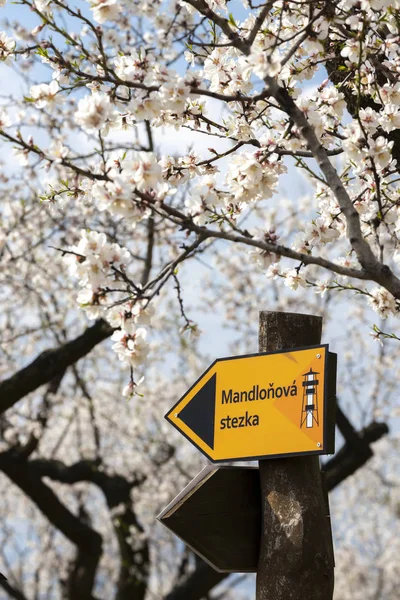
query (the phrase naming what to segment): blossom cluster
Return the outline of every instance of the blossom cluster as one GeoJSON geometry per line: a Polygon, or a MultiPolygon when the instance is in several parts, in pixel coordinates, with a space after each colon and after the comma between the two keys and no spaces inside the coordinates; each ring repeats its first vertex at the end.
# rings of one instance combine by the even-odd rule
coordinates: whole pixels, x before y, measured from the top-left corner
{"type": "MultiPolygon", "coordinates": [[[[394,133],[400,128],[400,109],[398,0],[341,1],[329,10],[311,13],[309,3],[274,3],[266,14],[245,4],[245,11],[239,18],[228,12],[225,0],[207,0],[210,18],[206,25],[194,5],[172,0],[169,11],[153,10],[149,2],[106,0],[89,0],[96,26],[89,28],[86,19],[80,35],[71,33],[62,60],[51,44],[42,44],[38,52],[41,61],[53,70],[52,82],[32,85],[28,98],[32,111],[38,108],[35,124],[53,126],[62,113],[68,115],[67,127],[87,133],[87,140],[100,138],[101,150],[82,158],[65,143],[68,133],[57,132],[48,149],[38,148],[32,136],[17,152],[27,164],[31,151],[66,181],[75,168],[75,180],[64,187],[64,195],[53,185],[50,200],[64,209],[63,197],[85,198],[92,210],[133,227],[153,213],[189,231],[203,226],[222,234],[238,228],[241,217],[260,210],[261,201],[273,199],[291,160],[305,174],[314,191],[295,233],[281,242],[303,257],[328,256],[334,246],[345,267],[359,269],[364,265],[350,235],[343,197],[358,213],[360,233],[377,257],[385,244],[390,265],[398,263],[400,220],[397,175],[399,150],[394,133]],[[182,149],[162,155],[157,141],[174,130],[191,130],[201,142],[206,134],[218,143],[204,151],[182,149]],[[115,151],[116,132],[136,140],[124,153],[115,151]],[[336,183],[327,176],[326,163],[336,172],[336,183]],[[214,29],[212,11],[224,17],[214,29]],[[128,26],[143,18],[144,30],[128,26]],[[311,144],[305,123],[309,126],[315,139],[311,144]],[[152,131],[147,144],[143,142],[143,134],[152,131]],[[326,69],[321,83],[321,64],[326,69]]],[[[250,259],[294,290],[308,285],[303,268],[278,269],[279,248],[274,252],[275,237],[266,231],[252,239],[268,242],[269,249],[252,250],[250,259]]],[[[381,291],[365,293],[374,309],[383,314],[394,312],[393,297],[381,291]]],[[[3,32],[0,39],[0,57],[5,60],[15,52],[15,41],[3,32]]],[[[42,13],[55,16],[62,8],[48,0],[35,0],[34,7],[42,13]]],[[[104,282],[96,282],[97,287],[80,292],[85,302],[94,290],[96,307],[103,303],[104,282]]],[[[317,293],[325,294],[331,288],[328,279],[309,282],[317,293]]],[[[18,40],[39,39],[44,25],[33,33],[19,31],[18,40]]],[[[2,111],[0,120],[4,127],[12,127],[7,113],[2,111]]]]}
{"type": "Polygon", "coordinates": [[[115,243],[109,243],[104,233],[83,230],[78,244],[71,247],[67,252],[65,258],[71,275],[79,280],[79,284],[82,288],[77,297],[77,303],[87,312],[89,319],[95,319],[103,316],[116,330],[111,337],[115,343],[112,347],[120,360],[125,362],[133,368],[141,365],[145,362],[149,349],[147,338],[147,330],[143,325],[149,324],[151,312],[143,300],[129,300],[122,303],[116,303],[109,306],[107,296],[123,278],[126,266],[130,259],[129,252],[115,243]]]}
{"type": "Polygon", "coordinates": [[[230,161],[226,177],[226,181],[231,188],[235,200],[241,202],[252,202],[262,199],[267,199],[271,197],[275,190],[278,182],[278,176],[286,171],[286,167],[281,162],[277,160],[277,156],[272,155],[266,158],[261,151],[253,154],[249,153],[236,155],[230,161]]]}
{"type": "Polygon", "coordinates": [[[137,197],[137,192],[148,192],[154,190],[158,193],[158,198],[164,191],[161,175],[161,167],[154,154],[150,152],[132,151],[122,159],[116,158],[110,160],[107,166],[107,179],[97,181],[91,188],[91,196],[100,211],[107,210],[112,216],[125,218],[133,227],[145,217],[150,215],[148,206],[137,197]]]}
{"type": "MultiPolygon", "coordinates": [[[[56,339],[82,339],[76,304],[89,319],[105,319],[94,328],[112,336],[62,378],[58,392],[39,389],[7,412],[1,451],[17,446],[35,449],[36,457],[60,459],[68,466],[89,460],[103,482],[110,476],[133,486],[130,497],[125,484],[115,507],[107,507],[91,484],[81,481],[71,489],[54,481],[51,486],[79,520],[86,520],[103,538],[104,554],[94,575],[94,591],[103,599],[119,596],[122,586],[156,599],[170,595],[182,560],[181,548],[154,528],[154,515],[199,465],[196,453],[179,443],[159,418],[182,392],[182,380],[170,374],[184,365],[188,381],[203,369],[204,355],[196,345],[193,317],[210,327],[210,307],[232,331],[236,355],[253,344],[256,313],[266,303],[280,310],[319,312],[341,346],[341,401],[345,405],[356,387],[357,402],[351,402],[351,418],[386,420],[387,415],[398,417],[398,335],[391,329],[399,308],[400,218],[399,186],[400,0],[275,1],[269,2],[210,0],[91,0],[85,3],[49,0],[21,0],[16,10],[10,1],[1,16],[0,68],[13,66],[0,97],[0,137],[6,149],[0,156],[0,184],[3,190],[0,217],[1,360],[0,379],[8,379],[17,362],[22,368],[56,339]],[[368,328],[377,317],[390,319],[373,330],[378,341],[392,340],[387,350],[368,355],[368,328]],[[151,368],[145,402],[121,402],[116,389],[130,371],[122,396],[132,397],[151,368]],[[156,564],[167,577],[156,577],[149,569],[156,564]],[[65,279],[64,260],[74,280],[65,279]],[[157,318],[151,315],[156,298],[157,318]]],[[[397,598],[399,573],[393,525],[399,496],[393,483],[393,435],[383,457],[378,448],[358,498],[350,499],[350,510],[360,511],[366,496],[383,511],[368,513],[345,555],[339,551],[339,600],[366,600],[378,590],[383,598],[397,598]],[[377,540],[384,550],[377,563],[374,553],[377,540]],[[371,487],[371,472],[379,484],[371,487]]],[[[11,521],[26,522],[27,506],[21,502],[20,519],[13,499],[27,495],[4,483],[4,502],[10,504],[11,524],[3,545],[14,573],[20,573],[21,594],[57,598],[79,567],[79,560],[45,517],[29,519],[29,539],[41,541],[28,565],[34,543],[20,556],[12,548],[25,535],[11,521]]],[[[357,484],[353,477],[338,524],[349,540],[354,534],[348,499],[357,484]]]]}

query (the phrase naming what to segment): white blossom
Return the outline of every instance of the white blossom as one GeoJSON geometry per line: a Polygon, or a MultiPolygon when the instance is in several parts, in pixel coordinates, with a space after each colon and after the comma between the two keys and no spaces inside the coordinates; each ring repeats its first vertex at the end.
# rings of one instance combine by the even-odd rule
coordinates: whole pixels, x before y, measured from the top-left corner
{"type": "Polygon", "coordinates": [[[78,109],[75,118],[78,125],[79,125],[88,132],[99,131],[113,115],[114,111],[113,107],[108,96],[99,92],[96,92],[78,101],[78,109]]]}
{"type": "Polygon", "coordinates": [[[281,274],[285,277],[284,282],[286,286],[296,291],[298,287],[306,287],[307,283],[304,277],[301,273],[300,269],[287,269],[281,274]]]}
{"type": "Polygon", "coordinates": [[[111,339],[115,342],[112,348],[118,356],[119,360],[126,362],[134,368],[142,364],[146,360],[149,350],[149,346],[146,340],[147,336],[147,330],[144,328],[138,328],[133,334],[127,334],[124,330],[119,330],[114,332],[111,339]]]}
{"type": "Polygon", "coordinates": [[[273,77],[277,75],[281,68],[280,62],[276,59],[271,57],[267,50],[265,48],[258,46],[253,46],[251,52],[250,56],[248,58],[248,62],[251,67],[253,72],[261,79],[263,79],[267,76],[273,77]]]}
{"type": "Polygon", "coordinates": [[[159,90],[159,95],[163,108],[174,113],[180,114],[184,111],[187,99],[189,95],[190,89],[183,78],[178,78],[178,79],[167,82],[162,85],[159,90]]]}
{"type": "Polygon", "coordinates": [[[379,169],[383,169],[388,166],[392,158],[391,151],[394,145],[394,141],[389,141],[382,136],[380,136],[376,139],[369,140],[369,154],[373,159],[375,164],[379,169]]]}
{"type": "Polygon", "coordinates": [[[59,139],[60,140],[54,140],[49,147],[48,154],[51,159],[55,160],[56,163],[61,163],[63,159],[68,156],[69,151],[68,147],[64,146],[63,141],[59,139]]]}
{"type": "Polygon", "coordinates": [[[394,297],[385,289],[381,287],[378,287],[370,292],[370,296],[368,298],[368,304],[378,313],[381,318],[386,318],[390,315],[396,313],[396,302],[394,297]]]}
{"type": "Polygon", "coordinates": [[[7,36],[5,32],[0,32],[0,62],[9,62],[13,55],[16,44],[15,40],[7,36]]]}
{"type": "Polygon", "coordinates": [[[270,198],[274,192],[278,181],[277,164],[263,160],[262,156],[258,156],[257,154],[243,153],[232,158],[229,164],[226,179],[227,185],[231,188],[236,200],[247,202],[270,198]]]}
{"type": "Polygon", "coordinates": [[[185,205],[187,208],[189,213],[193,218],[194,222],[198,225],[204,225],[210,217],[210,213],[206,212],[222,204],[221,198],[215,190],[215,183],[213,178],[207,178],[209,179],[204,179],[202,185],[195,186],[189,193],[185,201],[185,205]]]}
{"type": "Polygon", "coordinates": [[[12,124],[12,121],[10,117],[5,110],[1,109],[0,110],[0,129],[2,129],[8,127],[12,124]]]}
{"type": "Polygon", "coordinates": [[[34,5],[42,14],[47,15],[51,15],[52,11],[52,0],[34,0],[34,5]]]}
{"type": "Polygon", "coordinates": [[[30,94],[32,98],[35,102],[36,108],[43,108],[47,106],[51,106],[58,102],[59,98],[58,93],[60,89],[57,81],[53,80],[50,84],[40,84],[32,86],[30,90],[30,94]]]}
{"type": "Polygon", "coordinates": [[[315,293],[320,295],[322,298],[326,293],[328,290],[329,292],[329,281],[317,280],[315,283],[314,289],[315,293]]]}
{"type": "Polygon", "coordinates": [[[93,12],[93,16],[95,20],[99,23],[103,24],[107,21],[113,20],[117,18],[120,10],[120,7],[116,0],[90,0],[91,7],[93,12]]]}
{"type": "Polygon", "coordinates": [[[281,272],[280,270],[280,266],[277,262],[273,262],[275,263],[270,264],[267,269],[266,272],[266,277],[269,279],[277,280],[279,277],[281,272]]]}
{"type": "Polygon", "coordinates": [[[155,156],[152,152],[148,152],[134,151],[129,154],[122,164],[122,176],[125,181],[131,183],[140,191],[146,191],[152,188],[154,188],[161,178],[161,168],[155,156]]]}
{"type": "Polygon", "coordinates": [[[381,126],[384,131],[388,133],[396,129],[400,129],[400,111],[399,107],[393,104],[389,103],[384,106],[383,113],[380,114],[379,121],[381,126]]]}

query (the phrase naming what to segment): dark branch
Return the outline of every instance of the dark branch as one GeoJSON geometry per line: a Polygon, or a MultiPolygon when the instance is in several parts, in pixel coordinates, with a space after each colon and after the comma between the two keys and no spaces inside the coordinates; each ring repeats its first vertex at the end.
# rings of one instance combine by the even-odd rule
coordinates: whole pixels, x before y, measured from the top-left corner
{"type": "Polygon", "coordinates": [[[32,500],[48,520],[72,542],[77,546],[78,554],[75,564],[75,568],[69,583],[69,596],[75,600],[93,600],[92,591],[97,568],[102,552],[102,539],[99,533],[83,522],[71,512],[59,499],[50,487],[46,485],[38,474],[30,467],[29,463],[14,450],[9,450],[0,454],[0,469],[8,476],[11,481],[17,485],[24,494],[32,500]]]}
{"type": "Polygon", "coordinates": [[[373,456],[373,452],[369,445],[377,441],[390,431],[386,423],[379,423],[373,422],[356,435],[358,440],[354,439],[350,442],[346,442],[333,458],[326,462],[323,468],[326,472],[326,479],[328,490],[330,491],[358,470],[373,456]]]}
{"type": "Polygon", "coordinates": [[[144,477],[133,479],[129,482],[125,477],[118,475],[109,475],[103,471],[98,470],[98,464],[94,461],[83,460],[69,466],[57,460],[35,459],[28,463],[30,469],[39,477],[47,476],[54,480],[67,484],[72,484],[83,481],[88,481],[98,486],[104,494],[110,510],[118,506],[124,505],[122,513],[112,519],[119,547],[121,559],[120,570],[116,600],[142,600],[146,594],[149,569],[149,550],[146,536],[142,536],[144,530],[136,517],[130,496],[131,489],[144,481],[144,477]],[[136,541],[133,549],[130,539],[132,529],[139,533],[140,539],[136,541]]]}
{"type": "Polygon", "coordinates": [[[4,591],[8,593],[9,597],[14,599],[17,600],[27,600],[26,596],[17,588],[11,585],[7,579],[0,578],[0,585],[4,590],[4,591]]]}
{"type": "Polygon", "coordinates": [[[47,350],[39,355],[35,360],[26,367],[22,369],[9,378],[0,382],[0,414],[6,411],[22,398],[42,385],[50,381],[70,366],[89,353],[99,343],[111,336],[113,330],[104,320],[100,319],[92,326],[88,328],[78,337],[55,349],[47,350]]]}
{"type": "Polygon", "coordinates": [[[214,569],[204,562],[201,562],[196,569],[183,583],[178,586],[167,595],[164,600],[200,600],[206,596],[210,591],[214,587],[226,578],[229,574],[216,572],[214,569]]]}

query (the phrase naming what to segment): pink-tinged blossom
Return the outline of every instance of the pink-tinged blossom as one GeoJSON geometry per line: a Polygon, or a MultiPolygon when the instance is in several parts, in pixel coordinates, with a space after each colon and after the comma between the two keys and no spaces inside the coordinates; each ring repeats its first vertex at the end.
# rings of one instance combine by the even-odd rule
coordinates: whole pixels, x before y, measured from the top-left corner
{"type": "Polygon", "coordinates": [[[202,185],[195,186],[188,194],[185,200],[185,205],[195,224],[202,226],[208,222],[210,218],[210,210],[223,204],[221,198],[215,189],[215,180],[211,177],[203,179],[202,185]]]}
{"type": "Polygon", "coordinates": [[[211,10],[216,11],[221,10],[225,12],[227,11],[226,2],[228,0],[205,0],[206,4],[208,5],[211,10]]]}
{"type": "MultiPolygon", "coordinates": [[[[152,54],[140,49],[138,50],[134,50],[128,55],[117,56],[114,61],[116,69],[116,74],[123,80],[133,82],[144,82],[155,62],[155,58],[152,54]]],[[[145,83],[152,83],[150,80],[145,83]]]]}
{"type": "Polygon", "coordinates": [[[375,133],[378,127],[379,123],[379,113],[368,107],[364,109],[360,109],[359,114],[359,118],[364,129],[367,133],[371,134],[375,133]]]}
{"type": "Polygon", "coordinates": [[[292,244],[292,249],[300,253],[305,254],[311,254],[312,249],[310,245],[308,236],[303,232],[298,232],[295,236],[295,237],[292,244]]]}
{"type": "MultiPolygon", "coordinates": [[[[348,255],[350,256],[339,257],[334,261],[336,264],[349,269],[359,269],[360,267],[359,263],[358,263],[357,259],[352,256],[348,255]]],[[[345,276],[341,275],[339,276],[343,277],[348,278],[345,276]]]]}
{"type": "Polygon", "coordinates": [[[120,305],[109,308],[105,314],[105,317],[112,327],[120,328],[131,335],[138,326],[149,326],[154,313],[154,308],[145,301],[141,300],[132,300],[120,305]]]}
{"type": "Polygon", "coordinates": [[[374,96],[375,101],[379,103],[383,103],[383,105],[389,104],[400,105],[400,82],[399,82],[395,84],[386,83],[382,86],[379,91],[379,95],[374,96]]]}
{"type": "Polygon", "coordinates": [[[326,244],[331,242],[335,240],[340,236],[340,232],[336,229],[327,225],[320,217],[310,224],[307,225],[305,231],[305,237],[310,247],[313,247],[322,244],[326,244]]]}
{"type": "Polygon", "coordinates": [[[114,278],[112,267],[120,269],[124,267],[129,260],[130,256],[128,252],[117,244],[109,244],[104,233],[83,230],[81,233],[81,238],[78,244],[70,248],[70,253],[66,254],[65,260],[69,266],[70,274],[79,279],[79,285],[84,286],[91,285],[94,290],[106,285],[108,277],[114,278]]]}
{"type": "Polygon", "coordinates": [[[120,218],[122,217],[128,220],[133,227],[147,215],[147,210],[136,202],[133,201],[133,193],[134,189],[132,185],[128,184],[125,178],[120,175],[115,175],[111,181],[99,181],[94,184],[91,191],[94,202],[100,211],[107,210],[110,214],[120,218]]]}
{"type": "MultiPolygon", "coordinates": [[[[145,378],[142,376],[136,381],[132,380],[123,388],[122,392],[122,396],[127,398],[129,399],[130,398],[137,393],[136,390],[143,382],[145,378]]],[[[130,543],[133,547],[135,541],[137,543],[137,539],[131,539],[130,543]]],[[[141,547],[139,542],[138,547],[138,548],[141,547]]],[[[144,538],[144,535],[142,531],[142,535],[144,538]]],[[[131,531],[131,526],[130,529],[131,531]]]]}
{"type": "Polygon", "coordinates": [[[360,59],[360,51],[362,54],[362,47],[357,39],[350,39],[346,40],[344,47],[341,51],[341,57],[348,58],[350,63],[358,63],[360,59]]]}
{"type": "Polygon", "coordinates": [[[139,90],[127,106],[128,111],[131,113],[132,118],[136,121],[147,120],[151,120],[158,116],[161,109],[161,103],[160,98],[157,92],[153,92],[148,94],[144,91],[139,90]]]}
{"type": "Polygon", "coordinates": [[[190,92],[190,89],[183,78],[172,78],[171,80],[163,84],[160,88],[158,94],[163,110],[167,110],[173,113],[180,114],[185,110],[186,102],[190,92]]]}
{"type": "Polygon", "coordinates": [[[106,301],[106,296],[99,290],[93,289],[91,285],[88,286],[81,289],[76,298],[77,303],[85,312],[88,319],[93,320],[97,319],[103,316],[104,312],[104,305],[106,301]]]}
{"type": "Polygon", "coordinates": [[[340,118],[343,116],[343,111],[345,110],[346,106],[343,93],[338,91],[336,87],[332,86],[327,86],[329,87],[325,87],[320,91],[318,101],[323,113],[330,114],[340,118]]]}
{"type": "Polygon", "coordinates": [[[248,141],[256,138],[254,131],[246,120],[246,119],[231,115],[227,120],[226,118],[225,125],[227,128],[227,135],[232,136],[236,139],[243,141],[248,141]]]}
{"type": "Polygon", "coordinates": [[[239,60],[234,50],[230,48],[215,48],[207,57],[204,62],[204,71],[203,69],[204,78],[210,80],[210,90],[218,92],[229,93],[234,93],[239,82],[241,86],[240,90],[242,94],[247,92],[252,88],[247,86],[251,75],[251,69],[244,59],[239,60]]]}
{"type": "Polygon", "coordinates": [[[350,160],[356,163],[363,158],[363,150],[366,146],[364,135],[360,127],[357,123],[353,122],[345,128],[345,136],[347,133],[347,139],[343,140],[343,148],[345,152],[350,160]]]}
{"type": "MultiPolygon", "coordinates": [[[[149,210],[145,203],[135,195],[135,190],[146,192],[153,190],[159,190],[162,183],[162,170],[154,154],[149,152],[133,152],[127,155],[123,161],[108,161],[108,175],[111,181],[98,181],[93,184],[91,191],[92,198],[101,211],[106,210],[113,216],[126,218],[134,228],[138,222],[149,215],[149,210]]],[[[169,185],[166,190],[162,191],[162,196],[168,193],[169,185]]]]}
{"type": "Polygon", "coordinates": [[[248,252],[249,262],[255,264],[259,269],[263,271],[267,271],[272,264],[276,264],[276,261],[280,258],[276,254],[260,249],[256,249],[248,252]]]}

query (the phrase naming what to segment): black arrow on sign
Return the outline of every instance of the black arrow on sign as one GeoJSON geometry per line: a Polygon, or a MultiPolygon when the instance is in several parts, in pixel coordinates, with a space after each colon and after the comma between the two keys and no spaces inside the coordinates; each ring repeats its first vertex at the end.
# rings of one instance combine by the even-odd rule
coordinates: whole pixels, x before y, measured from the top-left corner
{"type": "Polygon", "coordinates": [[[258,563],[261,523],[259,468],[247,467],[225,466],[217,467],[207,466],[189,484],[158,516],[158,520],[164,524],[195,552],[216,570],[220,572],[256,572],[258,563]]]}
{"type": "Polygon", "coordinates": [[[216,386],[216,373],[208,381],[182,410],[179,414],[179,418],[201,439],[212,449],[214,449],[214,434],[215,412],[216,386]]]}

